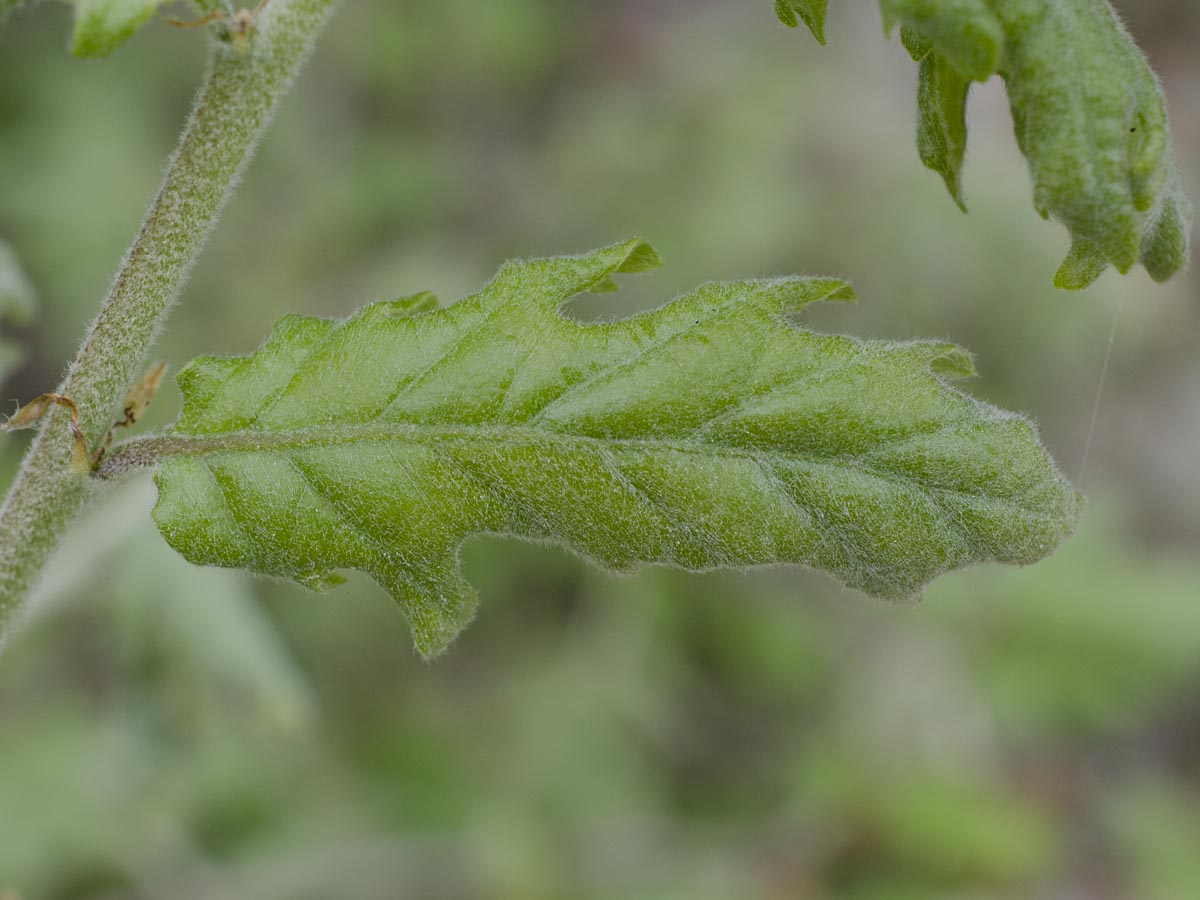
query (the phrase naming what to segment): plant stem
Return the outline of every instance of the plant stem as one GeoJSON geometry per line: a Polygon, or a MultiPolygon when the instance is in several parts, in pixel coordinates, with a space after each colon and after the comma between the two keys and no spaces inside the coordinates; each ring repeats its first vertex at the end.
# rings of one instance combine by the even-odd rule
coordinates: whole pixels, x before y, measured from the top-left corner
{"type": "MultiPolygon", "coordinates": [[[[80,424],[90,447],[97,445],[115,419],[191,269],[262,136],[335,5],[335,0],[272,0],[263,9],[246,47],[215,39],[209,71],[159,191],[134,242],[125,257],[106,299],[57,393],[70,397],[78,407],[80,424]]],[[[58,408],[49,414],[29,449],[0,512],[0,643],[61,537],[93,492],[93,479],[71,471],[72,445],[66,417],[58,408]]]]}

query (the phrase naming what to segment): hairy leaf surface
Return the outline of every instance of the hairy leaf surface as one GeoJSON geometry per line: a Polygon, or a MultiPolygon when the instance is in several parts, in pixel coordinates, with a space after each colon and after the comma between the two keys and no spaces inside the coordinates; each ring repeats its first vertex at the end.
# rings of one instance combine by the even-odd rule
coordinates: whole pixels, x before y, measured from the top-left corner
{"type": "Polygon", "coordinates": [[[198,358],[179,374],[185,408],[168,435],[126,443],[101,467],[100,476],[158,462],[155,519],[168,542],[192,562],[245,568],[320,588],[340,582],[336,569],[366,570],[400,602],[423,654],[438,653],[473,616],[476,596],[459,572],[458,549],[473,534],[499,534],[560,544],[609,569],[629,572],[648,562],[699,570],[791,563],[812,566],[875,596],[907,598],[944,570],[986,560],[1029,564],[1050,552],[1074,527],[1078,498],[1047,456],[1030,422],[975,401],[942,380],[971,373],[970,357],[951,344],[868,342],[800,330],[784,318],[813,301],[851,298],[847,285],[835,279],[798,277],[706,285],[653,311],[608,324],[582,324],[563,316],[561,306],[579,292],[612,289],[614,273],[643,271],[659,264],[653,249],[636,239],[585,255],[508,263],[481,292],[440,310],[429,295],[369,305],[345,321],[286,316],[260,350],[246,358],[198,358]]]}
{"type": "Polygon", "coordinates": [[[1064,223],[1071,235],[1072,249],[1054,279],[1058,286],[1071,289],[1085,288],[1111,264],[1123,274],[1140,261],[1154,280],[1165,280],[1188,265],[1191,212],[1171,156],[1165,102],[1156,77],[1107,0],[879,0],[887,30],[902,24],[905,45],[920,63],[918,142],[922,162],[942,176],[955,200],[962,206],[961,171],[966,139],[965,105],[970,84],[999,73],[1006,83],[1018,144],[1026,157],[1033,181],[1035,206],[1041,215],[1064,223]]]}
{"type": "Polygon", "coordinates": [[[825,35],[824,30],[828,7],[828,0],[775,0],[775,12],[779,19],[786,25],[790,27],[797,27],[801,21],[806,25],[819,43],[825,44],[825,35]]]}
{"type": "MultiPolygon", "coordinates": [[[[1170,153],[1165,103],[1157,80],[1144,57],[1105,0],[1075,0],[1053,3],[1043,0],[996,0],[994,5],[1009,38],[1003,69],[1019,144],[1028,161],[1034,184],[1034,203],[1042,215],[1061,220],[1071,233],[1075,257],[1085,254],[1105,259],[1124,274],[1140,260],[1154,280],[1164,280],[1187,264],[1189,212],[1170,153]]],[[[1099,273],[1094,265],[1076,282],[1066,277],[1070,258],[1057,277],[1061,287],[1083,287],[1099,273]]]]}

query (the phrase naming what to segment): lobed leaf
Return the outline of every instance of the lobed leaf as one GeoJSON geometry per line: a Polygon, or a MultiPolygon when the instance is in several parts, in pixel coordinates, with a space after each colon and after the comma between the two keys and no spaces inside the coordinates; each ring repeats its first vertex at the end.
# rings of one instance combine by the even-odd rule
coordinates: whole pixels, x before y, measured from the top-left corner
{"type": "Polygon", "coordinates": [[[775,0],[775,12],[780,21],[790,27],[797,27],[801,21],[808,27],[817,41],[823,45],[826,43],[824,30],[828,7],[828,0],[775,0]]]}
{"type": "Polygon", "coordinates": [[[158,465],[155,520],[167,541],[193,563],[239,567],[324,589],[341,581],[337,569],[365,570],[401,604],[422,654],[440,652],[473,615],[477,598],[458,570],[459,547],[474,534],[506,535],[563,545],[609,570],[631,571],[646,563],[698,570],[791,563],[815,567],[868,594],[905,599],[942,571],[986,560],[1028,564],[1048,554],[1072,530],[1080,501],[1045,453],[1030,422],[967,397],[942,380],[973,372],[968,354],[946,342],[869,342],[803,331],[785,318],[814,301],[851,299],[850,288],[837,279],[793,277],[706,285],[653,311],[608,324],[581,324],[562,315],[562,305],[580,292],[612,289],[613,274],[646,271],[660,262],[649,245],[635,239],[581,256],[510,262],[479,293],[439,310],[429,294],[368,305],[344,321],[285,316],[260,350],[244,358],[199,357],[178,375],[186,405],[168,434],[126,443],[99,470],[103,478],[135,465],[158,465]]]}
{"type": "Polygon", "coordinates": [[[1139,261],[1155,281],[1165,280],[1188,265],[1191,211],[1169,151],[1169,131],[1163,95],[1154,72],[1106,0],[879,0],[887,31],[900,24],[905,45],[920,64],[918,143],[922,163],[942,176],[956,202],[963,207],[961,172],[966,140],[965,105],[970,84],[1000,73],[1006,83],[1018,144],[1026,157],[1033,181],[1035,206],[1041,215],[1063,222],[1071,236],[1071,251],[1054,279],[1057,286],[1072,289],[1085,288],[1110,265],[1125,274],[1139,261]]]}
{"type": "Polygon", "coordinates": [[[1100,273],[1096,262],[1103,259],[1125,274],[1140,260],[1154,279],[1164,280],[1187,265],[1189,213],[1169,151],[1168,122],[1159,81],[1106,0],[994,0],[1009,39],[1003,69],[1019,144],[1028,161],[1034,184],[1034,202],[1041,215],[1062,221],[1071,233],[1073,250],[1057,279],[1066,287],[1084,287],[1100,273]],[[1076,265],[1084,256],[1094,260],[1091,266],[1076,265]]]}

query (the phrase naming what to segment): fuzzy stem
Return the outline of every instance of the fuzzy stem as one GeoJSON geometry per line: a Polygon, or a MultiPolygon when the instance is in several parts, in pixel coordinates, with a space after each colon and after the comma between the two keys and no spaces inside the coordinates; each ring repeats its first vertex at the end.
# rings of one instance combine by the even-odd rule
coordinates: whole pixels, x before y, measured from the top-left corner
{"type": "MultiPolygon", "coordinates": [[[[159,191],[114,280],[112,288],[57,393],[70,397],[78,407],[80,424],[90,447],[98,444],[116,417],[193,265],[278,106],[307,57],[337,0],[272,0],[265,6],[245,47],[216,39],[209,71],[159,191]]],[[[72,444],[65,414],[56,409],[47,419],[32,444],[0,512],[0,643],[61,537],[91,495],[93,479],[71,472],[72,444]]]]}

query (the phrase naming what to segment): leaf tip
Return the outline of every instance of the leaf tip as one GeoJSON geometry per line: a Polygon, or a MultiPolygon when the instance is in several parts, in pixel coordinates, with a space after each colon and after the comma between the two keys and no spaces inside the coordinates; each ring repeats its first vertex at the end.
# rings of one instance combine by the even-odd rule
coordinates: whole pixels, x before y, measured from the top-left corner
{"type": "Polygon", "coordinates": [[[590,293],[611,293],[619,290],[619,285],[613,277],[614,274],[636,274],[651,271],[661,266],[663,261],[657,251],[646,241],[640,238],[633,238],[617,243],[581,258],[600,263],[603,272],[585,290],[590,293]]]}
{"type": "Polygon", "coordinates": [[[929,361],[930,370],[934,375],[951,379],[965,379],[975,377],[977,372],[972,354],[960,346],[953,344],[943,344],[934,348],[934,352],[929,361]]]}
{"type": "Polygon", "coordinates": [[[442,655],[466,627],[473,618],[477,600],[475,592],[470,590],[470,613],[464,617],[456,616],[448,618],[437,616],[409,616],[409,622],[415,648],[423,660],[430,661],[442,655]]]}
{"type": "Polygon", "coordinates": [[[1098,279],[1107,266],[1108,262],[1103,252],[1096,244],[1085,238],[1078,238],[1073,241],[1068,254],[1054,276],[1054,286],[1059,289],[1074,291],[1086,289],[1098,279]]]}
{"type": "Polygon", "coordinates": [[[296,581],[310,590],[320,593],[326,592],[345,583],[347,579],[338,573],[330,571],[331,572],[316,572],[296,577],[296,581]]]}
{"type": "Polygon", "coordinates": [[[441,305],[435,292],[426,290],[407,296],[398,298],[392,301],[387,301],[383,305],[391,316],[401,318],[436,309],[441,305]]]}
{"type": "Polygon", "coordinates": [[[1187,269],[1190,259],[1191,206],[1178,184],[1177,175],[1172,186],[1164,195],[1156,217],[1147,230],[1141,251],[1142,263],[1153,280],[1160,283],[1187,269]]]}
{"type": "Polygon", "coordinates": [[[624,274],[633,274],[651,271],[660,267],[663,261],[659,253],[646,240],[639,238],[634,238],[613,247],[623,256],[621,261],[613,271],[624,274]]]}
{"type": "Polygon", "coordinates": [[[821,298],[823,301],[857,302],[857,296],[852,285],[846,281],[838,279],[826,279],[829,290],[827,294],[821,298]]]}
{"type": "Polygon", "coordinates": [[[797,28],[802,20],[807,27],[820,45],[826,45],[825,22],[827,12],[828,0],[775,0],[774,7],[776,16],[782,24],[790,28],[797,28]]]}
{"type": "Polygon", "coordinates": [[[388,573],[373,573],[373,577],[388,591],[399,606],[408,622],[416,650],[427,661],[441,655],[474,618],[478,607],[478,594],[461,574],[457,553],[449,553],[437,563],[388,573]]]}

